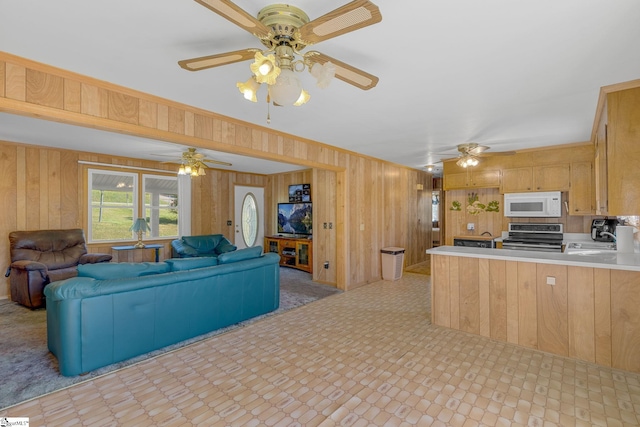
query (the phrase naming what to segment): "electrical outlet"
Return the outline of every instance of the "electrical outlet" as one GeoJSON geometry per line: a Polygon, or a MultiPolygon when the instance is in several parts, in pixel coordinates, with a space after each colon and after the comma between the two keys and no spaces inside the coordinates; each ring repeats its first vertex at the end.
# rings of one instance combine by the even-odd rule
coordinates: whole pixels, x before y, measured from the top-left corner
{"type": "Polygon", "coordinates": [[[547,276],[546,279],[546,283],[549,285],[555,285],[556,283],[556,278],[552,276],[547,276]]]}
{"type": "Polygon", "coordinates": [[[327,261],[324,262],[324,267],[325,269],[329,269],[329,262],[327,261]]]}
{"type": "Polygon", "coordinates": [[[227,220],[227,226],[232,226],[232,221],[231,220],[227,220]]]}
{"type": "Polygon", "coordinates": [[[467,229],[468,231],[472,231],[475,230],[475,224],[473,223],[468,223],[467,225],[467,229]]]}

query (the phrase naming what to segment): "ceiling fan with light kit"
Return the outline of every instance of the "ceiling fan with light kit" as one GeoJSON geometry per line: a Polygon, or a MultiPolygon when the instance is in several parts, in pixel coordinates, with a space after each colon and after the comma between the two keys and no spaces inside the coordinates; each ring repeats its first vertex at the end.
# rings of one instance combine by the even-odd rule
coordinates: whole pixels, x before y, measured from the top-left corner
{"type": "Polygon", "coordinates": [[[250,67],[252,75],[246,82],[238,82],[237,86],[246,99],[257,103],[256,93],[262,83],[268,84],[267,101],[279,106],[302,105],[308,101],[310,96],[294,73],[307,70],[316,78],[318,87],[325,88],[334,77],[363,90],[371,89],[379,82],[377,77],[364,71],[316,51],[300,52],[306,47],[365,27],[380,22],[382,18],[378,7],[367,0],[355,0],[311,21],[304,11],[294,6],[283,4],[273,4],[265,7],[254,17],[229,0],[194,0],[257,37],[266,48],[266,50],[251,48],[178,61],[181,67],[190,71],[197,71],[248,60],[254,60],[250,67]]]}
{"type": "MultiPolygon", "coordinates": [[[[208,158],[203,154],[196,151],[196,148],[189,147],[186,151],[182,152],[182,154],[174,160],[162,162],[165,163],[181,163],[178,171],[178,175],[201,176],[206,175],[206,169],[211,167],[207,164],[211,164],[227,166],[232,166],[231,163],[208,158]]],[[[167,156],[158,154],[156,154],[159,156],[167,156]]]]}
{"type": "Polygon", "coordinates": [[[464,168],[478,166],[480,157],[495,156],[513,155],[517,153],[513,151],[492,152],[488,153],[485,151],[490,149],[490,147],[476,143],[470,142],[471,143],[457,144],[456,149],[459,153],[457,158],[456,165],[464,168]]]}

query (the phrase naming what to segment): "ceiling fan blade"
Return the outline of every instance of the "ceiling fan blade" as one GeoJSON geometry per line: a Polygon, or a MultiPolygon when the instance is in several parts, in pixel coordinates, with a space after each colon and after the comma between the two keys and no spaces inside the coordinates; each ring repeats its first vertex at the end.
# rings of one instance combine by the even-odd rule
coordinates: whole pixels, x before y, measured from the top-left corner
{"type": "Polygon", "coordinates": [[[501,152],[492,152],[486,153],[486,152],[479,154],[479,157],[483,157],[500,156],[506,156],[515,155],[516,153],[516,151],[505,151],[501,152]]]}
{"type": "Polygon", "coordinates": [[[347,83],[364,90],[368,90],[376,86],[379,80],[378,77],[335,59],[316,51],[309,51],[304,56],[311,64],[316,63],[323,64],[330,61],[336,67],[335,77],[347,83]]]}
{"type": "Polygon", "coordinates": [[[307,45],[317,43],[349,32],[354,31],[379,22],[383,19],[378,6],[367,0],[355,0],[305,24],[299,28],[299,38],[307,45]]]}
{"type": "Polygon", "coordinates": [[[201,159],[200,161],[205,163],[209,163],[227,166],[232,166],[232,164],[227,162],[220,161],[211,159],[208,159],[204,158],[206,159],[201,159]]]}
{"type": "Polygon", "coordinates": [[[194,0],[198,3],[204,6],[228,20],[232,22],[261,39],[267,39],[271,37],[271,35],[269,28],[235,4],[228,0],[194,0]]]}
{"type": "Polygon", "coordinates": [[[261,51],[258,49],[249,48],[241,50],[212,55],[189,59],[179,61],[178,64],[184,69],[191,71],[196,71],[248,60],[254,59],[255,53],[261,51]]]}

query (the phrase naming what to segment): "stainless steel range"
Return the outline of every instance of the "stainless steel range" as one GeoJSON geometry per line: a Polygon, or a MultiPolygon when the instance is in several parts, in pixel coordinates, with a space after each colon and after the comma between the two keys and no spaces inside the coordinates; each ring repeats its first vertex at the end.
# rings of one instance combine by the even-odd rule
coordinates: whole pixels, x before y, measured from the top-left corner
{"type": "Polygon", "coordinates": [[[551,252],[562,252],[563,232],[563,224],[533,223],[509,223],[508,238],[503,240],[503,249],[508,249],[551,252]]]}

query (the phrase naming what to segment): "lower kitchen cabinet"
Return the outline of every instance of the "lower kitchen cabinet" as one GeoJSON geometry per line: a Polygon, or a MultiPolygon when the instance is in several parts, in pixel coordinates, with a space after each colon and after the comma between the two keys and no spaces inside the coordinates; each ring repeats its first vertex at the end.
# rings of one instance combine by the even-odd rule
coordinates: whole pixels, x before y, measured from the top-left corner
{"type": "Polygon", "coordinates": [[[640,371],[640,272],[515,261],[440,255],[433,254],[432,259],[432,323],[560,355],[634,372],[640,371]]]}

